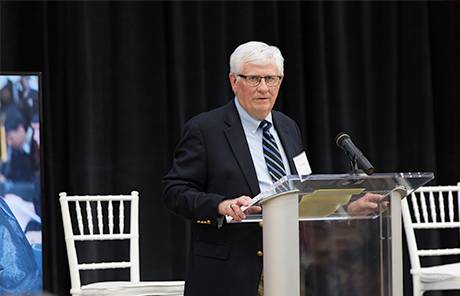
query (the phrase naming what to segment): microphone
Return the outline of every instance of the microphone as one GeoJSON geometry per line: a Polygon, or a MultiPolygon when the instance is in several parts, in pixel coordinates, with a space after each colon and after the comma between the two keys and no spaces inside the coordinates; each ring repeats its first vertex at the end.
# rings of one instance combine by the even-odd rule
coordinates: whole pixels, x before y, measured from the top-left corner
{"type": "Polygon", "coordinates": [[[336,135],[336,144],[346,152],[350,159],[351,163],[356,164],[368,175],[372,175],[374,171],[374,167],[372,165],[363,154],[353,143],[349,135],[343,132],[336,135]]]}

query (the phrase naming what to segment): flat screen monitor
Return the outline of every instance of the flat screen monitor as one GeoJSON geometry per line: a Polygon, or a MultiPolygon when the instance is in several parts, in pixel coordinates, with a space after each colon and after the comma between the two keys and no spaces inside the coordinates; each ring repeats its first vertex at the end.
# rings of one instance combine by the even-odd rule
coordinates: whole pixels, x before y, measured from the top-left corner
{"type": "Polygon", "coordinates": [[[40,151],[41,95],[41,73],[0,73],[0,237],[0,295],[43,295],[43,289],[41,196],[41,155],[40,151]]]}

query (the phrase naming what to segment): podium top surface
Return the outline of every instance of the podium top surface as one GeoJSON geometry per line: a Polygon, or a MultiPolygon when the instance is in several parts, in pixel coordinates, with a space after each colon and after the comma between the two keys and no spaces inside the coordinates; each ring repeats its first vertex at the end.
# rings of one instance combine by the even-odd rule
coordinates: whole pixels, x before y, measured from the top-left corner
{"type": "MultiPolygon", "coordinates": [[[[318,202],[331,204],[334,208],[354,201],[367,193],[372,193],[379,194],[383,196],[391,192],[396,189],[401,189],[408,194],[429,182],[434,178],[434,174],[430,172],[411,172],[409,173],[381,173],[369,175],[365,174],[312,174],[304,176],[293,175],[285,176],[279,180],[263,192],[253,198],[250,205],[261,205],[268,200],[284,193],[293,192],[298,192],[299,198],[299,208],[307,208],[317,207],[318,202]]],[[[261,219],[261,213],[249,215],[248,220],[261,219]]]]}
{"type": "Polygon", "coordinates": [[[372,193],[385,194],[397,188],[402,188],[406,190],[408,194],[424,185],[434,178],[434,174],[430,172],[416,172],[414,173],[382,173],[370,175],[364,174],[312,174],[303,176],[293,175],[285,176],[254,198],[259,201],[276,194],[290,190],[297,189],[301,195],[308,194],[320,190],[334,190],[339,192],[343,189],[345,193],[352,189],[359,189],[363,193],[372,193]]]}
{"type": "Polygon", "coordinates": [[[402,187],[409,193],[424,185],[434,178],[434,174],[430,172],[418,172],[414,173],[384,173],[368,175],[363,173],[364,174],[313,174],[301,177],[294,175],[286,176],[286,181],[294,184],[295,188],[299,189],[301,193],[307,193],[319,189],[334,189],[365,188],[364,192],[377,192],[386,193],[398,187],[402,187]]]}

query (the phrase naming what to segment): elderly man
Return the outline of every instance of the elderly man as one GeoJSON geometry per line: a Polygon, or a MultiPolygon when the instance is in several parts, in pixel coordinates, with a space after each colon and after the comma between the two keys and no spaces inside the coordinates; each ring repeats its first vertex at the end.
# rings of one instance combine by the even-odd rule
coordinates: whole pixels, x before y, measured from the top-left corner
{"type": "MultiPolygon", "coordinates": [[[[230,81],[235,97],[222,107],[201,114],[193,118],[185,124],[181,140],[175,152],[172,169],[163,179],[164,190],[163,203],[172,212],[192,221],[191,237],[186,276],[185,296],[251,296],[262,295],[260,287],[263,260],[262,239],[262,225],[254,223],[226,223],[224,216],[229,215],[238,222],[246,218],[246,214],[261,210],[254,206],[243,212],[240,207],[247,206],[251,199],[285,174],[297,174],[292,158],[301,153],[303,149],[299,128],[293,120],[280,112],[273,110],[284,75],[283,58],[278,48],[261,42],[252,41],[241,45],[235,49],[230,58],[230,81]]],[[[374,208],[378,204],[368,203],[365,207],[374,208]]],[[[360,207],[361,203],[349,207],[360,207]]]]}
{"type": "MultiPolygon", "coordinates": [[[[262,121],[268,121],[268,132],[273,136],[282,159],[283,174],[296,173],[292,158],[303,151],[299,129],[295,122],[282,113],[273,110],[283,78],[283,58],[278,48],[259,42],[249,42],[239,46],[230,57],[230,81],[235,97],[224,106],[194,117],[184,126],[182,138],[175,152],[172,170],[163,178],[164,190],[163,202],[169,210],[193,222],[187,269],[185,295],[190,296],[235,296],[257,296],[262,270],[262,230],[260,224],[250,223],[245,224],[226,223],[222,217],[229,215],[239,222],[246,217],[240,206],[247,206],[250,199],[274,183],[267,167],[262,149],[263,131],[260,126],[262,121]]],[[[250,207],[245,213],[261,210],[257,207],[250,207]]]]}

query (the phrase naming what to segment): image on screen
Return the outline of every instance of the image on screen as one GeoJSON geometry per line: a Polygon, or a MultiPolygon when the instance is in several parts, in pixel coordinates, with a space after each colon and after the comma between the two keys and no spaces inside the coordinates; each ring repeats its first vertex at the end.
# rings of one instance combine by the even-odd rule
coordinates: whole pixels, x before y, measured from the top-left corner
{"type": "Polygon", "coordinates": [[[43,295],[42,240],[40,160],[40,90],[41,78],[40,73],[33,74],[18,73],[20,74],[0,74],[0,295],[43,295]]]}

